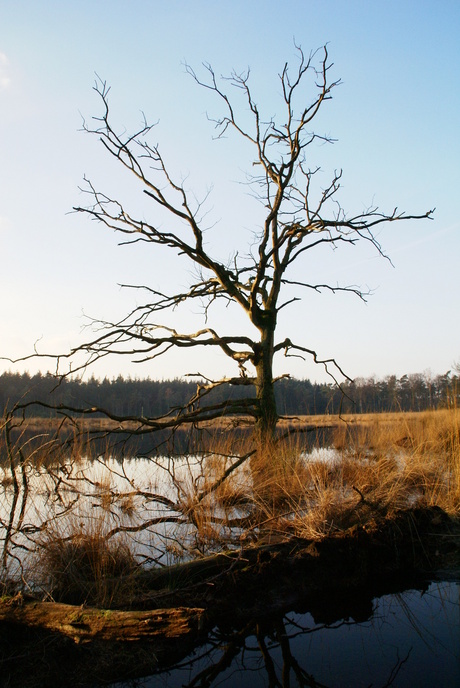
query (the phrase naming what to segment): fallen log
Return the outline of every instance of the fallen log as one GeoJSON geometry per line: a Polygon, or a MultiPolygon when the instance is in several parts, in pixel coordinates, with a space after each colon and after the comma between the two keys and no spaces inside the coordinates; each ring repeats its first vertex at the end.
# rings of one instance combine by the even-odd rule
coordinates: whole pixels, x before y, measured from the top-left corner
{"type": "MultiPolygon", "coordinates": [[[[284,595],[292,595],[294,577],[296,593],[304,598],[359,588],[376,579],[404,571],[430,569],[439,567],[442,536],[452,527],[459,528],[438,508],[403,510],[387,519],[379,515],[372,527],[361,527],[318,541],[308,541],[293,537],[279,543],[260,544],[237,551],[216,554],[202,559],[165,568],[140,572],[136,577],[135,594],[127,596],[124,609],[103,609],[52,602],[43,602],[19,595],[8,599],[0,599],[0,621],[59,633],[78,643],[85,643],[93,640],[131,642],[160,638],[184,638],[203,629],[220,615],[235,615],[238,608],[250,615],[260,612],[261,607],[271,608],[284,595]]],[[[458,551],[458,538],[449,536],[449,548],[458,551]]]]}
{"type": "Polygon", "coordinates": [[[153,640],[157,638],[173,640],[197,633],[204,628],[205,610],[201,608],[180,607],[168,609],[157,609],[146,611],[124,611],[108,610],[50,602],[43,602],[26,598],[19,594],[12,598],[0,600],[0,622],[7,622],[37,628],[64,635],[77,643],[85,643],[96,640],[109,641],[135,642],[153,640]]]}

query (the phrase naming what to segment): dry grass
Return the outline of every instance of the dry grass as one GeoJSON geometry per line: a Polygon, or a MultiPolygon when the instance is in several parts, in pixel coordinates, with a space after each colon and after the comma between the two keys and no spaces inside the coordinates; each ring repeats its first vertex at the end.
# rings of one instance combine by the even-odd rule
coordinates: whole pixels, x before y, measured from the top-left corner
{"type": "MultiPolygon", "coordinates": [[[[200,492],[216,482],[236,459],[230,453],[229,445],[219,447],[202,461],[200,479],[190,481],[185,497],[197,532],[197,550],[204,551],[226,546],[232,540],[227,529],[219,523],[219,518],[233,523],[236,516],[242,517],[246,531],[240,537],[273,542],[293,534],[309,538],[318,538],[372,522],[378,517],[389,516],[399,509],[414,506],[438,506],[453,515],[460,515],[460,411],[452,409],[431,412],[350,416],[345,419],[327,416],[331,432],[332,449],[325,453],[319,445],[314,453],[306,453],[299,435],[292,435],[280,445],[265,446],[226,480],[204,500],[199,500],[200,492]]],[[[240,446],[237,453],[242,454],[249,448],[240,446]]]]}
{"type": "MultiPolygon", "coordinates": [[[[202,465],[203,481],[200,485],[200,490],[205,491],[217,484],[233,464],[238,460],[239,456],[245,455],[251,448],[243,442],[239,442],[236,447],[229,439],[220,442],[213,447],[213,451],[205,456],[202,465]]],[[[227,509],[243,506],[253,499],[250,481],[250,473],[247,467],[243,465],[228,476],[217,488],[212,490],[212,503],[220,508],[227,509]]]]}
{"type": "Polygon", "coordinates": [[[135,584],[135,574],[138,568],[131,548],[127,540],[119,537],[110,539],[106,539],[104,518],[100,517],[85,523],[78,523],[74,517],[68,521],[64,534],[50,530],[41,540],[37,551],[35,568],[44,588],[54,600],[74,604],[88,604],[107,608],[124,602],[135,584]]]}
{"type": "Polygon", "coordinates": [[[454,516],[460,515],[460,410],[454,409],[412,414],[384,414],[365,418],[363,422],[346,422],[336,430],[334,438],[338,458],[332,462],[307,461],[308,474],[304,498],[307,508],[300,505],[294,518],[298,534],[309,537],[318,537],[371,521],[376,515],[389,514],[398,509],[413,506],[438,506],[454,516]]]}
{"type": "MultiPolygon", "coordinates": [[[[328,423],[331,450],[325,455],[319,443],[314,453],[307,453],[301,435],[294,434],[280,444],[264,447],[220,482],[231,466],[251,448],[244,440],[228,433],[203,457],[194,456],[178,461],[171,459],[164,474],[165,482],[159,479],[154,491],[172,495],[185,526],[169,532],[165,549],[173,547],[172,557],[187,558],[225,548],[243,540],[274,541],[295,535],[310,538],[319,538],[360,525],[365,526],[377,518],[411,506],[438,506],[454,516],[460,516],[460,409],[450,409],[430,412],[319,418],[320,425],[328,423]]],[[[127,540],[106,537],[115,519],[133,519],[143,503],[133,483],[126,492],[118,492],[110,477],[102,473],[86,488],[93,502],[82,519],[69,512],[67,525],[53,524],[40,536],[37,568],[45,589],[49,589],[56,599],[108,606],[131,586],[136,565],[127,540]]],[[[66,460],[78,464],[78,450],[66,460]]],[[[302,421],[309,425],[312,418],[302,421]]]]}

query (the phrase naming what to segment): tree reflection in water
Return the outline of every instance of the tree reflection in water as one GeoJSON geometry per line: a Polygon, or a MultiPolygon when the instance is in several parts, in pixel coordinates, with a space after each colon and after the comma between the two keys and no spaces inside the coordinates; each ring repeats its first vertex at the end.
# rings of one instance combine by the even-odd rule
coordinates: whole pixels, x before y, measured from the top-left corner
{"type": "MultiPolygon", "coordinates": [[[[207,657],[211,659],[211,663],[199,672],[188,682],[181,684],[186,688],[206,688],[216,685],[222,685],[217,679],[228,669],[233,669],[225,678],[225,684],[231,685],[230,681],[237,681],[239,685],[265,685],[269,688],[289,688],[293,686],[309,688],[331,688],[331,685],[319,681],[301,665],[291,651],[291,641],[297,637],[326,630],[332,630],[347,625],[356,625],[356,621],[345,621],[332,625],[317,625],[312,628],[305,627],[288,616],[273,620],[268,624],[251,623],[243,629],[230,635],[215,633],[213,647],[197,659],[200,663],[207,657]],[[210,656],[219,649],[221,653],[218,659],[213,661],[210,656]]],[[[400,669],[408,657],[398,661],[391,670],[389,679],[382,687],[391,685],[400,669]]],[[[308,656],[304,661],[308,664],[308,656]]]]}
{"type": "Polygon", "coordinates": [[[423,590],[411,590],[381,597],[355,606],[351,600],[345,603],[349,613],[340,620],[333,621],[330,606],[317,608],[313,615],[311,603],[306,610],[249,621],[237,629],[222,625],[209,634],[206,645],[195,651],[192,656],[163,672],[135,682],[117,683],[117,687],[168,688],[209,688],[217,686],[228,686],[282,688],[388,688],[407,688],[437,685],[447,688],[460,686],[460,615],[458,582],[429,583],[423,590]]]}

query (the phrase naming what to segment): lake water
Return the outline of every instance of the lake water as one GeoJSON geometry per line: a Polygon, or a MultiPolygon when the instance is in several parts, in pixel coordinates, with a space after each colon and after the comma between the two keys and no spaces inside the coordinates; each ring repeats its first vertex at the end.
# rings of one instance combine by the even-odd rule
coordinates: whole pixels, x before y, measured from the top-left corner
{"type": "Polygon", "coordinates": [[[177,665],[135,681],[114,683],[110,688],[160,688],[236,686],[243,688],[286,688],[290,687],[333,688],[379,688],[390,686],[396,688],[460,688],[460,581],[438,581],[429,583],[424,590],[409,590],[372,599],[369,608],[355,599],[350,608],[353,614],[333,621],[329,612],[315,611],[315,619],[310,612],[299,610],[258,621],[250,621],[245,629],[215,630],[204,644],[177,665]]]}
{"type": "MultiPolygon", "coordinates": [[[[364,595],[326,605],[321,603],[293,609],[284,614],[265,615],[263,619],[249,619],[244,628],[235,628],[232,618],[208,635],[205,642],[177,664],[135,681],[112,684],[112,688],[163,688],[227,686],[285,688],[289,686],[324,688],[385,688],[460,687],[460,580],[443,580],[381,596],[364,595]]],[[[131,527],[146,520],[159,518],[170,510],[154,497],[158,492],[177,503],[186,499],[200,474],[201,464],[198,458],[187,457],[171,462],[164,458],[155,463],[132,459],[123,463],[113,460],[101,462],[79,462],[51,469],[30,466],[28,495],[20,495],[15,505],[11,485],[4,479],[0,494],[1,539],[5,537],[7,525],[13,535],[11,554],[22,553],[22,541],[30,546],[44,531],[36,527],[48,522],[52,528],[57,524],[61,535],[78,527],[87,533],[103,516],[109,529],[115,524],[131,527]],[[164,475],[175,480],[164,482],[164,475]]],[[[156,524],[141,534],[135,533],[134,543],[138,553],[155,557],[165,563],[174,563],[177,555],[167,544],[177,539],[177,523],[156,524]]],[[[322,450],[313,460],[334,461],[334,454],[322,450]]],[[[183,525],[181,539],[188,528],[183,525]]]]}

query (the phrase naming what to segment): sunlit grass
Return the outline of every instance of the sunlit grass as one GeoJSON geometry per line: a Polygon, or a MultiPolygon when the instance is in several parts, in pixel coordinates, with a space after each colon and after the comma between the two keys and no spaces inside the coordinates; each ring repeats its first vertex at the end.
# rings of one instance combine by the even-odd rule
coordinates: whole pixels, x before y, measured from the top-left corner
{"type": "Polygon", "coordinates": [[[135,460],[120,464],[109,456],[83,459],[81,445],[52,447],[53,463],[47,459],[50,452],[49,438],[21,463],[20,445],[11,465],[5,464],[0,480],[4,500],[13,498],[15,479],[18,494],[14,512],[6,502],[3,516],[5,533],[10,518],[10,541],[5,540],[4,561],[14,562],[23,545],[35,552],[34,565],[23,566],[21,576],[46,590],[55,598],[110,605],[124,593],[114,581],[120,579],[130,586],[137,561],[172,563],[251,543],[272,543],[295,537],[318,539],[355,529],[372,527],[380,519],[390,518],[401,509],[438,506],[451,516],[460,516],[460,412],[457,408],[429,412],[336,417],[328,416],[329,440],[327,448],[309,440],[301,433],[292,433],[285,440],[257,449],[248,440],[226,433],[206,453],[147,461],[135,460]],[[143,523],[152,518],[159,521],[143,530],[143,523]],[[160,524],[167,514],[174,517],[160,524]]]}
{"type": "Polygon", "coordinates": [[[308,473],[303,503],[307,508],[300,503],[295,518],[299,534],[309,537],[319,537],[365,523],[380,515],[390,516],[399,509],[411,507],[437,506],[453,516],[460,514],[460,410],[452,409],[414,414],[385,414],[365,417],[363,424],[358,416],[338,426],[334,433],[333,444],[338,451],[334,462],[308,461],[306,465],[308,473]]]}
{"type": "Polygon", "coordinates": [[[134,577],[138,568],[131,544],[126,537],[106,538],[110,527],[109,521],[100,515],[96,518],[89,519],[86,513],[72,515],[54,527],[50,526],[38,540],[38,545],[33,564],[35,585],[39,584],[53,600],[74,604],[89,604],[108,608],[115,604],[122,604],[135,585],[134,577]]]}

